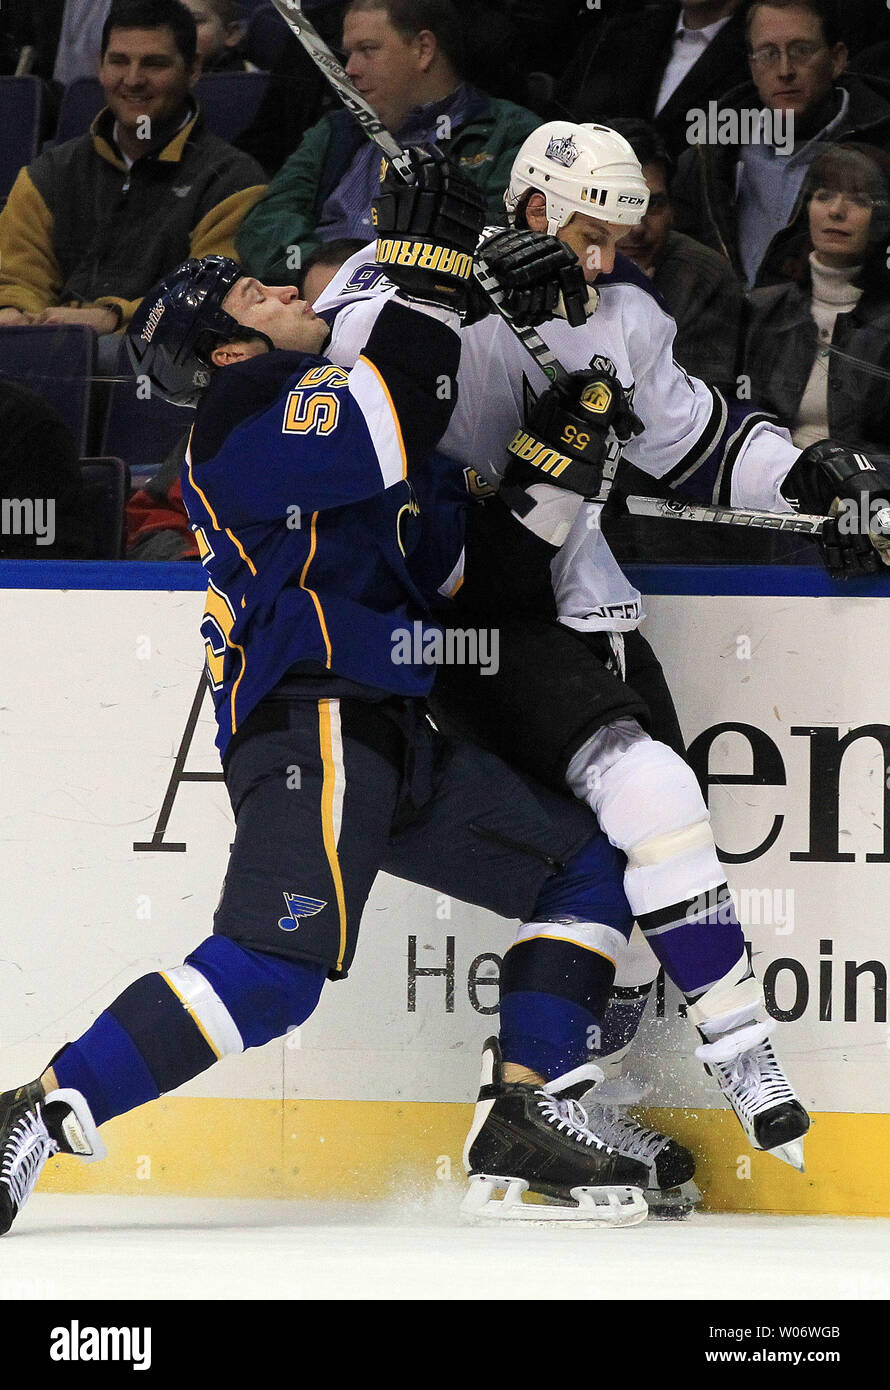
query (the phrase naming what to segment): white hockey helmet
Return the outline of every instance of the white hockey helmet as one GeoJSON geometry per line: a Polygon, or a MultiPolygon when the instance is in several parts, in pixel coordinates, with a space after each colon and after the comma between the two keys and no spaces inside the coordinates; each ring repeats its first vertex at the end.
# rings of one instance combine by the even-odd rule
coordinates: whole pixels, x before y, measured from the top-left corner
{"type": "Polygon", "coordinates": [[[602,125],[552,121],[540,126],[527,137],[515,159],[504,201],[512,224],[520,199],[531,189],[545,196],[548,234],[554,235],[578,212],[609,223],[629,226],[638,224],[646,213],[650,194],[640,164],[629,142],[616,131],[602,125]]]}

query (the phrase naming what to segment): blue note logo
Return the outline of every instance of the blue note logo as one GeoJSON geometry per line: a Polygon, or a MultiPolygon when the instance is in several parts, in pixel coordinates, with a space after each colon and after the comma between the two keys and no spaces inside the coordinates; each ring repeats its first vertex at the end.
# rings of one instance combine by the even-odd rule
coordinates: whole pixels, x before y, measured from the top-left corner
{"type": "Polygon", "coordinates": [[[292,931],[297,929],[302,918],[309,917],[318,913],[327,905],[326,901],[302,895],[290,894],[285,892],[283,894],[288,911],[290,915],[279,920],[278,925],[283,931],[292,931]]]}

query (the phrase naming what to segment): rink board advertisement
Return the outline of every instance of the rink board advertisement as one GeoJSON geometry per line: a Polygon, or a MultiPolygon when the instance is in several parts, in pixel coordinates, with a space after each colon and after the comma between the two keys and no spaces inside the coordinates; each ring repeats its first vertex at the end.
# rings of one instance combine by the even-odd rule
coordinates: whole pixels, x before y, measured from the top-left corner
{"type": "MultiPolygon", "coordinates": [[[[666,571],[646,585],[647,634],[665,666],[697,771],[705,777],[715,832],[777,1028],[777,1049],[815,1123],[807,1142],[806,1176],[753,1151],[691,1052],[697,1040],[670,985],[654,990],[632,1070],[650,1082],[652,1113],[697,1152],[706,1204],[715,1209],[890,1214],[890,1035],[887,1024],[888,904],[890,888],[890,654],[880,635],[890,607],[878,589],[840,590],[808,571],[666,571]]],[[[234,826],[214,746],[212,705],[201,680],[201,574],[178,567],[19,565],[1,566],[4,669],[0,702],[0,870],[3,886],[1,1090],[36,1075],[65,1041],[80,1034],[121,989],[144,973],[178,964],[209,933],[234,826]],[[156,587],[111,588],[140,581],[156,587]]],[[[110,1159],[92,1167],[55,1159],[42,1181],[47,1189],[260,1196],[423,1194],[437,1183],[461,1183],[460,1151],[477,1082],[480,1044],[497,1026],[498,970],[512,924],[424,889],[380,876],[365,913],[356,960],[348,980],[326,988],[315,1017],[282,1040],[225,1060],[174,1095],[105,1127],[110,1159]]]]}

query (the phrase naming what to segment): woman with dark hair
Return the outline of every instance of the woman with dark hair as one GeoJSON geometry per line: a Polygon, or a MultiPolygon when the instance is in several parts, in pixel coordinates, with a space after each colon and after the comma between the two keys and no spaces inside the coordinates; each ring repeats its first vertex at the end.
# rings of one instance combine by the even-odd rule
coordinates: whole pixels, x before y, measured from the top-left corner
{"type": "Polygon", "coordinates": [[[827,148],[812,164],[804,190],[810,237],[788,283],[754,290],[750,297],[751,315],[746,337],[746,369],[753,400],[776,413],[800,449],[826,438],[870,452],[890,453],[890,272],[887,261],[890,238],[890,159],[881,151],[860,143],[827,148]]]}

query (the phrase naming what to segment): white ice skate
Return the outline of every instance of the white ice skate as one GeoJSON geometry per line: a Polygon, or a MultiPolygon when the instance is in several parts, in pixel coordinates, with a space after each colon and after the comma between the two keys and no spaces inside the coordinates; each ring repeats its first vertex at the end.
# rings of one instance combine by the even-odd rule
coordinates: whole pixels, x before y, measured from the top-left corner
{"type": "Polygon", "coordinates": [[[803,1173],[803,1138],[809,1128],[810,1118],[796,1095],[773,1052],[769,1037],[775,1025],[767,1015],[761,983],[753,975],[746,954],[729,973],[688,1006],[688,1018],[698,1028],[704,1042],[695,1051],[735,1112],[752,1147],[768,1152],[803,1173]]]}
{"type": "Polygon", "coordinates": [[[754,1022],[697,1048],[695,1053],[713,1076],[737,1115],[752,1146],[770,1153],[800,1171],[804,1172],[803,1139],[811,1121],[779,1064],[769,1039],[772,1022],[754,1022]]]}

